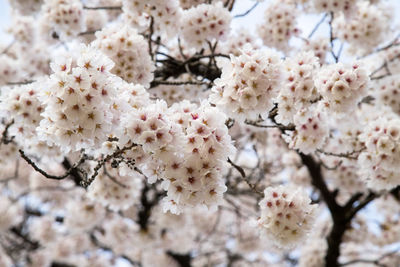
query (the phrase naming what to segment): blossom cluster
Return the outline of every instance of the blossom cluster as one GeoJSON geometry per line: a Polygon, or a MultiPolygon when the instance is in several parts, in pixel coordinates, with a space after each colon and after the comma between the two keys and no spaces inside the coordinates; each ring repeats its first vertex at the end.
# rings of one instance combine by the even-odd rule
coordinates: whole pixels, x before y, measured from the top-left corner
{"type": "Polygon", "coordinates": [[[124,79],[125,81],[143,85],[148,87],[153,78],[154,65],[148,52],[149,47],[143,36],[139,35],[133,28],[116,24],[102,29],[102,31],[96,32],[96,40],[92,43],[94,47],[99,49],[112,60],[115,64],[111,71],[113,73],[124,79]]]}
{"type": "Polygon", "coordinates": [[[45,0],[41,8],[42,19],[48,23],[51,28],[61,39],[66,40],[76,37],[79,33],[84,31],[85,27],[83,16],[83,5],[81,1],[77,0],[66,1],[64,0],[45,0]]]}
{"type": "Polygon", "coordinates": [[[326,115],[319,106],[313,106],[309,109],[302,109],[295,115],[294,120],[295,130],[289,142],[289,146],[292,148],[298,149],[302,152],[308,154],[313,152],[319,148],[321,148],[326,140],[329,134],[329,129],[327,123],[326,115]]]}
{"type": "Polygon", "coordinates": [[[282,73],[281,66],[282,62],[278,54],[272,50],[266,51],[251,50],[248,44],[239,56],[235,56],[231,55],[230,61],[224,62],[222,66],[222,73],[221,78],[215,80],[215,85],[212,89],[212,93],[210,96],[210,101],[215,104],[233,118],[238,119],[243,121],[247,119],[257,120],[260,116],[264,118],[268,118],[268,112],[273,108],[273,99],[278,95],[278,88],[282,73]]]}
{"type": "Polygon", "coordinates": [[[312,8],[319,12],[335,12],[336,14],[342,12],[348,16],[352,15],[355,9],[355,3],[358,1],[348,0],[312,0],[312,8]]]}
{"type": "Polygon", "coordinates": [[[369,78],[365,69],[361,67],[359,63],[355,63],[351,66],[346,66],[340,63],[337,63],[321,68],[315,81],[316,86],[323,99],[325,106],[333,112],[340,113],[346,112],[354,109],[358,101],[360,101],[362,97],[366,96],[368,87],[369,78]]]}
{"type": "Polygon", "coordinates": [[[369,188],[377,190],[388,190],[398,185],[399,183],[399,176],[398,178],[400,155],[400,126],[399,128],[400,118],[394,114],[391,116],[387,116],[378,120],[370,121],[366,126],[364,132],[360,135],[360,139],[365,143],[366,151],[361,153],[359,159],[359,163],[363,168],[361,174],[366,180],[369,188]]]}
{"type": "Polygon", "coordinates": [[[117,93],[115,85],[121,80],[110,73],[114,63],[99,51],[91,48],[83,46],[80,50],[77,58],[73,61],[71,57],[60,57],[52,66],[53,73],[48,81],[46,81],[45,88],[41,93],[41,101],[45,107],[42,114],[43,118],[38,129],[39,136],[50,145],[59,145],[63,151],[78,151],[81,149],[93,149],[100,148],[102,143],[107,140],[109,134],[111,134],[113,125],[113,116],[112,109],[118,108],[114,105],[113,100],[117,93]]]}
{"type": "Polygon", "coordinates": [[[299,29],[297,28],[296,21],[298,11],[295,4],[288,1],[273,1],[268,7],[265,11],[265,22],[259,26],[258,33],[261,38],[266,46],[272,47],[286,52],[289,49],[288,42],[291,37],[296,35],[299,33],[299,29]]]}
{"type": "Polygon", "coordinates": [[[218,2],[211,5],[207,4],[202,4],[191,8],[183,12],[181,22],[181,35],[187,44],[196,48],[207,47],[205,40],[210,42],[219,41],[224,41],[227,39],[230,29],[231,15],[227,9],[223,6],[222,2],[218,2]]]}
{"type": "Polygon", "coordinates": [[[123,0],[122,3],[123,3],[124,19],[129,22],[134,26],[139,28],[143,30],[150,25],[159,32],[166,34],[168,36],[172,36],[177,33],[178,29],[178,23],[180,20],[181,15],[181,11],[178,0],[151,0],[147,1],[129,0],[123,0]]]}
{"type": "Polygon", "coordinates": [[[0,111],[3,117],[8,117],[10,121],[9,133],[11,136],[15,136],[15,140],[21,148],[28,153],[53,160],[61,159],[61,154],[57,146],[49,146],[43,141],[38,138],[36,130],[43,118],[41,114],[44,110],[43,104],[38,99],[43,81],[38,81],[31,84],[17,86],[12,88],[7,87],[3,87],[0,107],[0,111]]]}
{"type": "Polygon", "coordinates": [[[278,247],[287,248],[300,243],[312,228],[316,215],[316,205],[309,204],[311,201],[305,191],[300,188],[297,189],[282,185],[277,187],[270,187],[265,189],[264,193],[264,197],[259,204],[261,211],[261,216],[258,221],[259,227],[263,235],[272,240],[278,247]]]}
{"type": "Polygon", "coordinates": [[[277,122],[284,124],[293,123],[294,116],[303,108],[308,108],[311,104],[317,100],[319,96],[316,88],[314,84],[314,77],[315,73],[318,68],[318,58],[311,52],[304,52],[298,54],[295,56],[287,58],[284,62],[284,81],[283,86],[280,90],[277,99],[278,114],[276,118],[277,122]]]}
{"type": "Polygon", "coordinates": [[[218,205],[222,199],[222,193],[227,191],[221,176],[226,168],[226,160],[232,153],[234,149],[232,145],[225,124],[225,117],[220,111],[203,102],[198,106],[187,101],[174,104],[169,110],[165,101],[158,101],[150,105],[128,113],[121,120],[124,127],[123,133],[120,137],[121,143],[132,143],[140,145],[144,155],[151,158],[142,163],[138,160],[138,165],[148,178],[150,183],[154,183],[158,178],[163,180],[162,186],[167,192],[167,196],[164,200],[164,210],[169,210],[174,213],[179,213],[185,205],[193,206],[201,204],[211,207],[218,205]]]}
{"type": "Polygon", "coordinates": [[[397,74],[392,76],[386,77],[382,79],[371,85],[373,91],[372,94],[375,97],[379,104],[390,107],[396,113],[400,115],[400,92],[399,87],[400,89],[400,75],[397,74]]]}
{"type": "Polygon", "coordinates": [[[355,53],[360,55],[361,54],[370,52],[390,34],[390,22],[393,17],[384,5],[372,5],[368,2],[364,1],[357,1],[357,7],[355,8],[356,12],[348,20],[342,15],[334,19],[333,29],[339,39],[347,42],[352,46],[355,53]]]}

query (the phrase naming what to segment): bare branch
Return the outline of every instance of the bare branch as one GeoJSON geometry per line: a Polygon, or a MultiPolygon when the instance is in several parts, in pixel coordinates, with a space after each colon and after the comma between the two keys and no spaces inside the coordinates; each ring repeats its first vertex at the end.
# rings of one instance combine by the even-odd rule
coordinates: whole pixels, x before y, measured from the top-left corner
{"type": "Polygon", "coordinates": [[[339,62],[339,57],[335,54],[334,49],[334,41],[335,39],[333,35],[333,30],[332,23],[334,19],[334,13],[332,12],[330,12],[329,29],[330,38],[331,54],[337,64],[338,60],[339,62]]]}
{"type": "Polygon", "coordinates": [[[228,163],[230,163],[232,167],[234,167],[240,174],[243,179],[247,184],[253,192],[257,193],[260,197],[263,197],[263,192],[259,191],[256,187],[257,186],[249,182],[246,176],[246,174],[242,167],[239,166],[234,163],[228,158],[228,163]]]}
{"type": "Polygon", "coordinates": [[[94,167],[93,172],[93,173],[90,178],[82,180],[80,184],[82,186],[85,188],[87,188],[95,179],[98,175],[99,174],[99,170],[104,166],[106,162],[113,158],[115,158],[121,156],[125,151],[130,149],[137,145],[136,144],[133,144],[129,145],[120,149],[117,149],[113,154],[109,155],[108,155],[103,159],[99,160],[96,166],[94,167]]]}
{"type": "Polygon", "coordinates": [[[30,84],[36,82],[33,80],[25,80],[27,81],[15,82],[8,82],[7,85],[23,85],[30,84]]]}
{"type": "Polygon", "coordinates": [[[295,126],[293,124],[285,125],[280,124],[270,125],[263,125],[258,123],[258,122],[246,120],[245,123],[245,124],[250,125],[255,127],[264,128],[278,128],[285,131],[291,131],[295,130],[295,126]]]}
{"type": "Polygon", "coordinates": [[[152,15],[150,18],[149,33],[148,37],[147,35],[148,41],[148,45],[149,53],[151,57],[152,60],[154,60],[154,54],[152,48],[152,37],[154,33],[154,19],[152,15]]]}
{"type": "Polygon", "coordinates": [[[233,18],[238,18],[247,16],[248,14],[258,6],[259,2],[256,1],[251,8],[244,12],[245,13],[234,15],[233,18]]]}
{"type": "Polygon", "coordinates": [[[325,20],[328,16],[328,13],[325,13],[318,23],[316,25],[312,30],[308,36],[307,35],[307,39],[310,39],[318,29],[319,27],[325,20]]]}
{"type": "Polygon", "coordinates": [[[358,157],[358,153],[359,153],[365,150],[367,148],[363,147],[362,149],[349,152],[345,153],[337,153],[324,151],[318,148],[316,152],[320,153],[325,155],[338,157],[352,159],[357,159],[358,157]],[[352,156],[356,154],[357,154],[356,156],[352,156]]]}
{"type": "Polygon", "coordinates": [[[34,168],[34,170],[38,172],[44,176],[49,179],[57,180],[61,180],[64,179],[70,175],[82,164],[84,163],[86,159],[87,159],[85,154],[82,154],[81,158],[64,174],[59,176],[49,174],[37,166],[25,153],[22,149],[19,149],[19,152],[22,158],[30,165],[34,168]]]}
{"type": "Polygon", "coordinates": [[[151,82],[151,84],[150,88],[157,87],[155,86],[162,85],[170,85],[174,86],[179,85],[206,85],[210,86],[212,84],[208,82],[194,81],[165,81],[155,80],[151,82]]]}
{"type": "Polygon", "coordinates": [[[87,10],[115,10],[122,11],[122,6],[106,6],[92,7],[84,6],[83,8],[87,10]]]}
{"type": "Polygon", "coordinates": [[[13,137],[9,138],[8,135],[9,128],[14,124],[14,120],[9,121],[11,122],[6,123],[5,128],[2,134],[2,136],[0,142],[0,147],[1,145],[2,144],[8,144],[12,142],[13,141],[13,137]]]}

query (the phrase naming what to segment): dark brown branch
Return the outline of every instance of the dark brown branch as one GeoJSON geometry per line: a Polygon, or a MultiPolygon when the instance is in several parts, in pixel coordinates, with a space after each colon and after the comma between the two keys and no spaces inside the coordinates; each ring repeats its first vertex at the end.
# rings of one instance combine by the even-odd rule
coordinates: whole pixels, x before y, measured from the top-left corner
{"type": "Polygon", "coordinates": [[[257,194],[258,196],[263,197],[263,193],[257,189],[255,184],[250,183],[243,168],[239,166],[234,163],[228,158],[228,163],[237,170],[240,174],[242,178],[247,184],[253,192],[257,194]]]}
{"type": "Polygon", "coordinates": [[[155,80],[151,82],[151,88],[155,87],[159,85],[169,85],[173,86],[184,85],[209,85],[211,84],[207,82],[195,81],[171,81],[155,80]]]}
{"type": "Polygon", "coordinates": [[[327,152],[320,149],[317,150],[317,152],[325,155],[339,157],[351,159],[356,159],[358,158],[358,154],[357,156],[353,156],[353,155],[361,152],[366,149],[365,148],[364,146],[362,149],[349,152],[345,153],[339,153],[327,152]]]}
{"type": "Polygon", "coordinates": [[[74,168],[73,164],[72,166],[69,160],[65,157],[62,163],[62,164],[66,171],[70,170],[70,174],[74,181],[75,185],[80,185],[80,183],[83,179],[83,178],[77,169],[78,166],[74,168]]]}
{"type": "Polygon", "coordinates": [[[338,267],[338,260],[340,253],[340,245],[344,234],[346,229],[346,219],[343,214],[344,212],[343,208],[339,205],[337,203],[335,199],[335,193],[330,191],[328,188],[321,171],[321,165],[316,162],[311,156],[300,153],[301,158],[303,163],[308,169],[312,179],[312,184],[319,190],[322,197],[327,205],[333,220],[333,226],[331,232],[327,238],[328,248],[327,253],[325,257],[326,267],[338,267]]]}
{"type": "Polygon", "coordinates": [[[78,34],[79,36],[90,35],[94,34],[98,31],[102,29],[97,29],[99,30],[94,30],[82,32],[78,34]]]}
{"type": "Polygon", "coordinates": [[[232,164],[230,165],[232,166],[241,174],[242,178],[245,178],[246,176],[245,172],[242,167],[239,166],[232,162],[230,158],[228,158],[228,163],[232,164]]]}
{"type": "Polygon", "coordinates": [[[136,144],[132,144],[130,145],[116,150],[113,154],[109,155],[108,155],[103,159],[99,160],[96,166],[94,167],[93,172],[93,173],[90,178],[82,180],[80,183],[81,186],[85,188],[87,188],[95,179],[99,173],[100,169],[104,166],[106,162],[114,158],[120,157],[125,151],[130,149],[137,145],[136,144]]]}
{"type": "Polygon", "coordinates": [[[152,37],[154,33],[154,19],[152,15],[150,18],[149,33],[148,37],[147,35],[148,41],[148,45],[149,53],[151,57],[152,60],[154,60],[154,55],[152,47],[152,37]]]}
{"type": "MultiPolygon", "coordinates": [[[[326,267],[335,267],[339,266],[338,260],[340,253],[340,246],[344,234],[347,229],[350,222],[357,214],[361,210],[379,196],[371,191],[363,200],[359,201],[359,200],[363,195],[362,193],[358,193],[352,196],[344,206],[340,206],[335,199],[337,191],[331,192],[328,188],[321,171],[321,165],[314,160],[311,156],[300,153],[301,158],[303,163],[308,169],[312,179],[312,184],[319,190],[322,197],[327,205],[333,220],[333,227],[327,239],[328,245],[328,249],[325,257],[326,267]],[[359,202],[356,206],[353,205],[359,202]]],[[[400,191],[400,186],[391,190],[390,193],[395,193],[400,191]]]]}
{"type": "Polygon", "coordinates": [[[334,194],[328,188],[321,171],[321,165],[316,162],[312,157],[311,155],[307,155],[300,153],[300,156],[304,165],[308,168],[310,174],[312,179],[312,183],[320,192],[330,211],[333,218],[337,212],[341,211],[341,208],[337,203],[334,197],[334,194]]]}
{"type": "Polygon", "coordinates": [[[149,191],[152,190],[156,191],[156,189],[154,185],[149,185],[145,182],[144,181],[144,186],[142,189],[140,201],[141,201],[141,206],[138,212],[138,218],[137,222],[139,225],[141,230],[143,231],[147,231],[148,229],[149,224],[149,220],[151,216],[151,211],[154,206],[157,205],[161,197],[164,196],[164,192],[162,193],[156,192],[154,195],[153,199],[149,199],[148,194],[149,191]]]}
{"type": "Polygon", "coordinates": [[[11,121],[5,125],[5,128],[2,134],[1,140],[0,141],[0,145],[3,144],[8,144],[12,142],[13,141],[13,137],[11,138],[8,137],[8,132],[10,127],[14,124],[14,120],[11,121]]]}
{"type": "Polygon", "coordinates": [[[49,174],[40,168],[25,154],[23,150],[19,149],[19,152],[22,158],[30,165],[34,168],[34,170],[38,172],[44,176],[49,179],[60,180],[64,179],[70,175],[74,172],[78,170],[77,169],[80,165],[84,163],[86,159],[86,155],[83,154],[78,162],[77,162],[72,166],[67,171],[65,174],[58,176],[49,174]]]}
{"type": "Polygon", "coordinates": [[[250,125],[255,127],[264,128],[278,128],[284,131],[291,131],[295,130],[295,126],[293,124],[285,125],[280,124],[268,125],[263,125],[258,123],[258,122],[246,120],[245,123],[245,124],[250,125]]]}
{"type": "Polygon", "coordinates": [[[126,188],[128,187],[124,184],[120,182],[113,176],[107,171],[107,168],[105,164],[103,167],[103,171],[106,176],[107,177],[112,181],[118,185],[124,188],[126,188]]]}
{"type": "MultiPolygon", "coordinates": [[[[225,7],[230,11],[232,11],[233,7],[235,3],[235,0],[227,0],[224,5],[224,7],[225,7]]],[[[211,4],[211,1],[208,2],[211,4]]]]}
{"type": "Polygon", "coordinates": [[[31,240],[29,236],[25,233],[24,234],[22,225],[20,226],[11,228],[10,231],[18,237],[23,240],[24,244],[25,244],[29,245],[28,250],[35,250],[39,248],[40,246],[38,242],[31,240]]]}
{"type": "Polygon", "coordinates": [[[120,6],[106,6],[92,7],[84,6],[83,8],[87,10],[117,10],[122,11],[122,7],[120,6]]]}
{"type": "Polygon", "coordinates": [[[191,267],[191,262],[192,258],[189,253],[185,254],[179,254],[171,251],[167,251],[166,254],[173,258],[179,265],[179,266],[184,267],[191,267]]]}
{"type": "Polygon", "coordinates": [[[217,67],[213,65],[210,66],[200,61],[204,58],[225,57],[229,57],[228,55],[220,54],[214,54],[212,55],[196,55],[183,61],[173,58],[169,55],[166,59],[158,60],[158,62],[162,63],[162,66],[158,67],[154,73],[155,80],[158,81],[162,80],[166,81],[169,77],[178,78],[181,74],[188,73],[194,76],[199,76],[210,81],[212,81],[221,76],[221,70],[217,67]]]}
{"type": "Polygon", "coordinates": [[[61,262],[56,261],[51,263],[51,267],[78,267],[75,265],[73,265],[61,262]]]}

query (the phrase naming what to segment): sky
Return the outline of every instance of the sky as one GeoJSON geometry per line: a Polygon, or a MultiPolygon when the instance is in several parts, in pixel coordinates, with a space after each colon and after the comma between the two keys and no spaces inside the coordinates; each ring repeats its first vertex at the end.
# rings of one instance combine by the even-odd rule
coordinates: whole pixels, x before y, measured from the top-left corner
{"type": "Polygon", "coordinates": [[[5,34],[4,33],[4,28],[8,25],[10,20],[10,16],[9,12],[10,12],[9,6],[6,0],[0,0],[0,44],[6,44],[11,41],[11,37],[5,34]]]}

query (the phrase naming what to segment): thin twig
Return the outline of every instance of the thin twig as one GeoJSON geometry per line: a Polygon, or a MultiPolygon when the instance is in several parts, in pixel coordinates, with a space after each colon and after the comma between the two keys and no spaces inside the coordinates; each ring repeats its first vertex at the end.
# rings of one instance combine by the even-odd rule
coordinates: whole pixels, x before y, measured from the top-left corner
{"type": "Polygon", "coordinates": [[[106,165],[103,165],[103,169],[104,173],[106,176],[107,177],[112,181],[118,185],[124,188],[126,188],[128,187],[124,184],[120,182],[113,176],[107,171],[106,165]]]}
{"type": "Polygon", "coordinates": [[[365,147],[363,147],[363,148],[349,152],[345,153],[341,153],[327,152],[320,149],[317,149],[316,153],[317,152],[325,155],[332,156],[346,158],[352,159],[356,159],[358,158],[358,154],[357,156],[353,156],[353,155],[361,152],[365,150],[365,147]]]}
{"type": "Polygon", "coordinates": [[[334,18],[334,14],[335,13],[331,12],[330,13],[329,30],[330,38],[331,54],[333,57],[336,63],[340,60],[339,59],[335,53],[334,50],[334,41],[335,39],[333,35],[333,30],[332,23],[334,18]]]}
{"type": "Polygon", "coordinates": [[[106,6],[92,7],[84,6],[83,8],[87,10],[117,10],[122,11],[122,6],[106,6]]]}
{"type": "Polygon", "coordinates": [[[169,85],[173,86],[178,85],[189,85],[187,84],[194,85],[207,85],[211,84],[209,82],[191,81],[163,81],[155,80],[151,82],[151,87],[154,87],[158,85],[169,85]]]}
{"type": "Polygon", "coordinates": [[[30,84],[36,82],[33,80],[25,80],[27,81],[15,82],[8,82],[7,85],[23,85],[30,84]]]}
{"type": "Polygon", "coordinates": [[[14,124],[14,120],[13,118],[10,122],[5,125],[5,128],[2,134],[2,136],[0,142],[0,147],[1,145],[2,144],[8,144],[12,142],[13,141],[13,137],[9,138],[8,135],[9,128],[14,124]]]}
{"type": "Polygon", "coordinates": [[[154,32],[154,19],[152,15],[150,18],[149,32],[148,39],[148,41],[149,53],[151,57],[152,60],[154,60],[154,54],[152,50],[152,36],[154,32]]]}
{"type": "Polygon", "coordinates": [[[293,124],[285,125],[279,124],[269,125],[265,125],[259,124],[259,123],[255,121],[245,120],[245,124],[250,125],[255,127],[264,128],[278,128],[284,131],[291,131],[295,130],[295,126],[293,124]]]}
{"type": "Polygon", "coordinates": [[[96,32],[100,30],[99,28],[98,30],[94,30],[82,32],[78,34],[79,36],[90,35],[97,33],[96,32]]]}
{"type": "Polygon", "coordinates": [[[395,38],[388,44],[382,47],[378,48],[371,53],[365,55],[358,58],[359,59],[361,59],[372,55],[380,52],[386,50],[390,49],[392,47],[399,46],[400,44],[400,42],[397,41],[399,41],[400,33],[398,34],[397,34],[395,38]]]}
{"type": "Polygon", "coordinates": [[[307,39],[310,39],[318,29],[319,27],[325,20],[328,16],[328,13],[325,13],[318,23],[316,25],[312,30],[308,36],[307,39]]]}
{"type": "Polygon", "coordinates": [[[238,15],[233,16],[233,18],[245,17],[246,16],[253,10],[258,6],[259,2],[257,1],[252,7],[245,12],[241,14],[236,14],[238,15]]]}
{"type": "Polygon", "coordinates": [[[388,267],[384,264],[380,263],[383,259],[392,255],[394,255],[399,252],[400,248],[397,249],[384,254],[377,259],[374,260],[360,259],[353,260],[340,264],[340,266],[344,266],[353,264],[358,263],[371,263],[381,267],[388,267]]]}
{"type": "Polygon", "coordinates": [[[253,192],[257,193],[258,195],[262,197],[263,195],[263,193],[257,189],[255,185],[249,182],[246,176],[245,172],[242,167],[239,166],[234,163],[228,158],[228,163],[230,163],[240,174],[243,179],[247,184],[253,192]]]}
{"type": "Polygon", "coordinates": [[[15,38],[0,54],[6,54],[12,47],[16,42],[15,38]]]}
{"type": "Polygon", "coordinates": [[[107,155],[104,159],[98,161],[97,165],[94,167],[93,172],[93,173],[90,178],[86,180],[82,180],[80,184],[82,187],[87,188],[95,179],[99,173],[99,171],[103,166],[108,161],[113,158],[115,158],[121,156],[125,151],[130,149],[137,145],[136,144],[132,144],[130,145],[117,150],[112,154],[111,155],[107,155]]]}
{"type": "Polygon", "coordinates": [[[49,174],[37,166],[25,153],[22,149],[19,149],[19,152],[22,158],[30,165],[34,168],[34,170],[38,172],[44,176],[49,179],[60,180],[64,179],[70,175],[71,175],[72,172],[77,169],[77,167],[84,163],[86,159],[86,155],[84,154],[83,153],[81,157],[65,174],[58,176],[49,174]]]}

